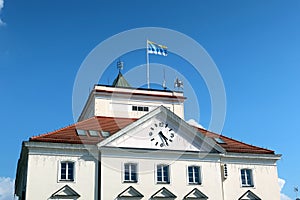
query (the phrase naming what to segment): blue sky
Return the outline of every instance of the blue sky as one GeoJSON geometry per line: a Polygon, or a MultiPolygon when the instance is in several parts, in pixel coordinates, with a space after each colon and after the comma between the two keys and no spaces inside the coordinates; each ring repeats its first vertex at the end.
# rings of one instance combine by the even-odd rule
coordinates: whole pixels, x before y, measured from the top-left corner
{"type": "MultiPolygon", "coordinates": [[[[223,134],[248,143],[272,149],[284,156],[278,163],[278,176],[286,181],[282,192],[294,198],[293,187],[300,184],[299,168],[296,164],[299,158],[297,146],[300,140],[300,105],[300,86],[299,82],[300,68],[300,0],[291,1],[265,0],[260,1],[238,0],[219,1],[215,0],[205,1],[140,1],[136,0],[120,1],[89,1],[49,0],[4,1],[3,9],[0,2],[0,47],[1,141],[0,147],[2,164],[0,172],[0,177],[14,178],[22,141],[26,140],[31,136],[51,131],[73,123],[72,106],[72,89],[77,72],[88,53],[102,41],[120,32],[130,29],[142,27],[164,27],[184,33],[195,40],[204,47],[217,65],[225,85],[227,101],[227,111],[223,134]]],[[[200,123],[207,128],[210,118],[210,105],[209,96],[204,82],[199,77],[190,79],[191,84],[198,85],[201,96],[201,114],[200,123]]],[[[141,61],[133,62],[132,57],[146,56],[138,51],[122,57],[126,65],[125,72],[141,61]]],[[[162,62],[172,66],[175,62],[170,55],[165,59],[151,57],[151,61],[162,62]]],[[[117,72],[113,62],[106,74],[109,80],[113,79],[117,72]]],[[[179,63],[184,67],[186,63],[182,59],[179,63]]],[[[106,84],[106,79],[99,82],[106,84]]]]}

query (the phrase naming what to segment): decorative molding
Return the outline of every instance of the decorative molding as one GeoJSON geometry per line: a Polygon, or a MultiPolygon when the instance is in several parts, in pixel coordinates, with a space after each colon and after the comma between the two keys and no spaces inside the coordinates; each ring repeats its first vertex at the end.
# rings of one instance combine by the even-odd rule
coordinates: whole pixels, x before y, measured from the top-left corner
{"type": "Polygon", "coordinates": [[[67,197],[72,198],[76,198],[76,199],[80,197],[80,195],[74,190],[70,187],[70,186],[66,185],[60,189],[53,194],[51,195],[51,199],[61,198],[65,198],[67,197]]]}
{"type": "Polygon", "coordinates": [[[151,196],[151,199],[163,199],[161,198],[170,199],[174,199],[178,197],[175,195],[170,191],[164,187],[163,187],[151,196]]]}
{"type": "Polygon", "coordinates": [[[199,190],[196,188],[195,188],[185,196],[184,197],[183,199],[186,200],[194,199],[195,200],[206,200],[209,198],[199,190]]]}
{"type": "Polygon", "coordinates": [[[142,198],[145,196],[143,195],[139,192],[139,191],[134,188],[134,187],[131,186],[129,187],[122,192],[116,197],[121,198],[142,198]]]}
{"type": "Polygon", "coordinates": [[[249,190],[241,196],[238,200],[261,200],[261,198],[260,198],[252,192],[249,190]]]}

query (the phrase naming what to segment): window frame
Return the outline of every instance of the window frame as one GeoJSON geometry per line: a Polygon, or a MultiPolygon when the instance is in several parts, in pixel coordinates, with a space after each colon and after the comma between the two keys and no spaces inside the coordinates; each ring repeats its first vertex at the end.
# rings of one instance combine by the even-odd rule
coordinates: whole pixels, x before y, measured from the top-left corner
{"type": "Polygon", "coordinates": [[[195,165],[188,165],[187,168],[187,184],[190,185],[202,185],[202,173],[201,166],[195,165]],[[190,182],[190,177],[189,168],[192,167],[193,169],[193,182],[190,182]],[[194,168],[198,168],[199,171],[198,174],[199,172],[198,176],[199,182],[196,182],[195,180],[196,178],[194,168]]]}
{"type": "Polygon", "coordinates": [[[155,167],[155,174],[156,184],[170,184],[171,182],[170,173],[171,175],[170,170],[170,165],[166,164],[157,164],[155,167]],[[161,175],[162,179],[160,182],[158,179],[158,167],[161,167],[162,170],[161,175]],[[168,171],[167,178],[167,180],[164,180],[164,167],[167,167],[168,171]]]}
{"type": "Polygon", "coordinates": [[[61,160],[60,162],[59,160],[58,166],[59,164],[58,170],[59,168],[58,177],[58,182],[75,182],[76,172],[75,174],[76,170],[75,172],[76,166],[76,162],[72,160],[61,160]],[[68,176],[69,178],[69,167],[68,163],[72,163],[73,165],[73,179],[69,179],[68,176]],[[62,179],[62,164],[65,163],[66,163],[66,178],[64,179],[62,179]]]}
{"type": "Polygon", "coordinates": [[[138,174],[139,176],[138,171],[138,163],[130,162],[126,162],[124,163],[123,164],[122,177],[123,183],[138,183],[139,178],[138,174]],[[129,165],[129,178],[130,180],[126,180],[125,169],[126,171],[125,166],[125,165],[129,165]],[[130,166],[134,165],[135,167],[135,174],[136,180],[131,180],[132,175],[132,167],[130,166]]]}
{"type": "Polygon", "coordinates": [[[241,187],[254,187],[253,169],[249,168],[241,168],[240,171],[240,175],[241,187]],[[252,184],[249,184],[249,181],[247,177],[248,176],[247,172],[250,172],[250,183],[252,184]],[[243,183],[242,172],[243,171],[244,171],[245,183],[243,183]]]}

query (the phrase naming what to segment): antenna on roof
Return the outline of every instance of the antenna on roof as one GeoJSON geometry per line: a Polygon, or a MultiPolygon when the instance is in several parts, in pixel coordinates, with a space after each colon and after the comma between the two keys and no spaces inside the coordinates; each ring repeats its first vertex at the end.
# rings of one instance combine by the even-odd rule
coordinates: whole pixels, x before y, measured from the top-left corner
{"type": "Polygon", "coordinates": [[[294,192],[296,193],[296,200],[299,200],[299,198],[297,198],[298,196],[298,186],[294,187],[294,192]]]}
{"type": "Polygon", "coordinates": [[[167,89],[166,85],[165,72],[165,67],[163,70],[163,81],[162,86],[165,91],[167,89]]]}
{"type": "Polygon", "coordinates": [[[124,66],[124,62],[122,62],[119,58],[119,61],[117,63],[117,67],[119,71],[120,74],[121,70],[123,70],[124,66]]]}

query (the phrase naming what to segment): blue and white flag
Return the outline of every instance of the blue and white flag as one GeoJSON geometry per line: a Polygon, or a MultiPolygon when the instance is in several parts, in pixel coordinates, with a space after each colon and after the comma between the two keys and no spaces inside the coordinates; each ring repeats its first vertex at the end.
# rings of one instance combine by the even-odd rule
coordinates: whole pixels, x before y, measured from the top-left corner
{"type": "Polygon", "coordinates": [[[148,40],[147,41],[147,52],[150,54],[154,54],[158,55],[167,56],[168,52],[167,54],[167,47],[162,45],[157,44],[148,40]]]}

